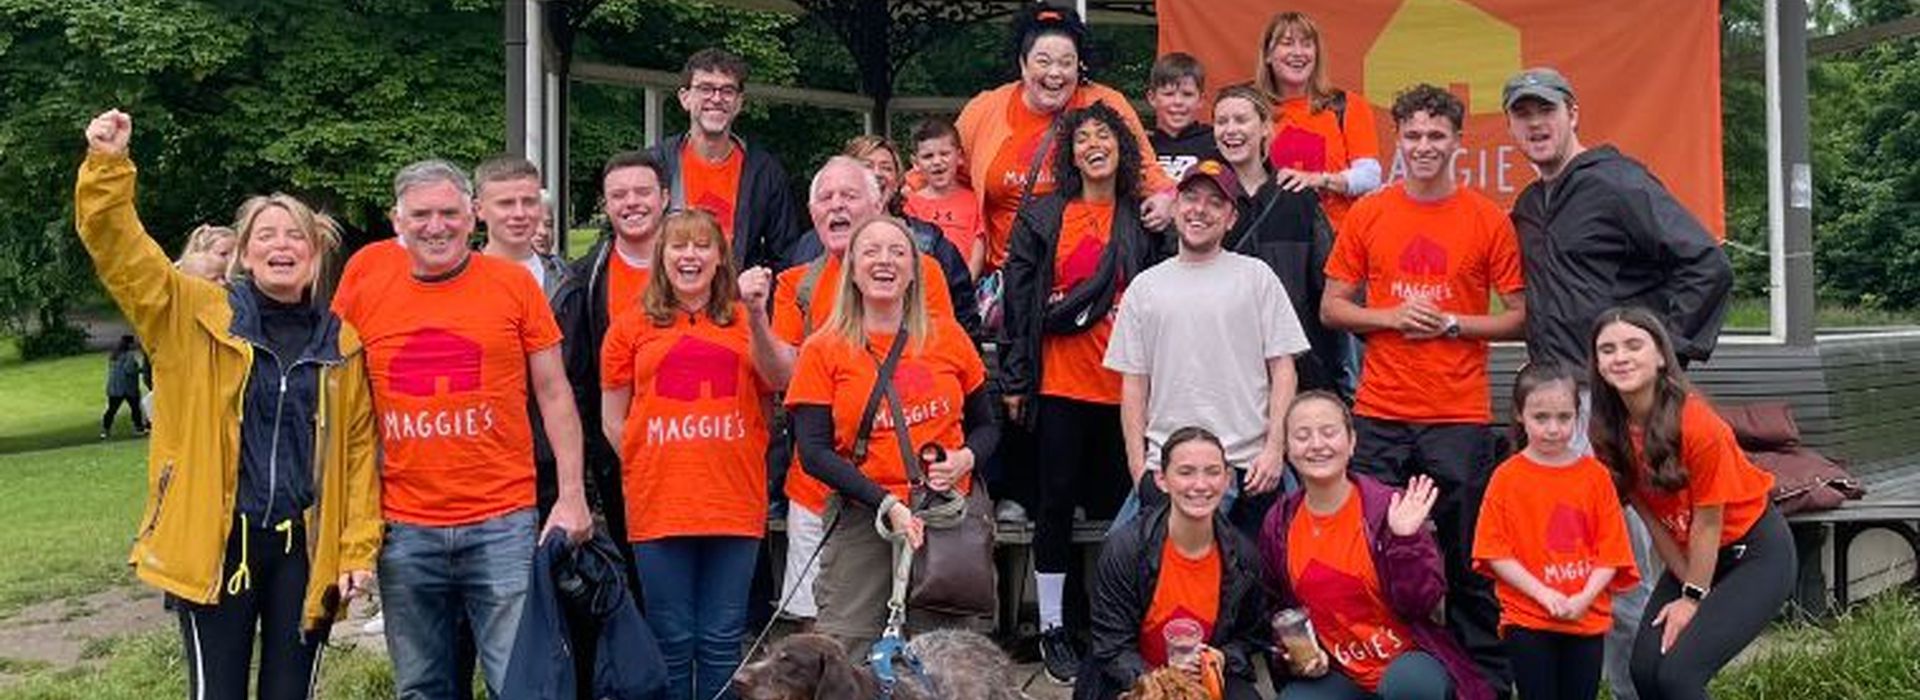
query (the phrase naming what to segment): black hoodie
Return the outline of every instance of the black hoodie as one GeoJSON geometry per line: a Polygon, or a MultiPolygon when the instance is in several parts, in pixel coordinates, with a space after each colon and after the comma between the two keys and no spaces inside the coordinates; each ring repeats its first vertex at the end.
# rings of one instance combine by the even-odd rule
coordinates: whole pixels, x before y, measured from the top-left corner
{"type": "Polygon", "coordinates": [[[1644,166],[1607,145],[1575,155],[1557,179],[1533,182],[1518,196],[1511,215],[1520,241],[1526,279],[1527,341],[1531,361],[1554,360],[1576,367],[1588,366],[1593,319],[1612,306],[1641,305],[1666,319],[1678,355],[1684,360],[1706,360],[1713,352],[1727,309],[1733,274],[1728,257],[1713,237],[1644,166]]]}

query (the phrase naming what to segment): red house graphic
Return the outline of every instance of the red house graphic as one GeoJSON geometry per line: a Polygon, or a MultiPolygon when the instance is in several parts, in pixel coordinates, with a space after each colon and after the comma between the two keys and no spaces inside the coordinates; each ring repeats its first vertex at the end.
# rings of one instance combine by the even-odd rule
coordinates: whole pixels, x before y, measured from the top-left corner
{"type": "Polygon", "coordinates": [[[704,397],[713,399],[732,398],[738,395],[740,355],[729,348],[688,335],[676,342],[663,358],[654,382],[654,393],[659,396],[684,401],[696,401],[704,397]]]}
{"type": "Polygon", "coordinates": [[[1446,277],[1448,270],[1448,254],[1445,248],[1425,235],[1418,235],[1402,250],[1399,261],[1399,267],[1402,274],[1413,277],[1446,277]]]}
{"type": "Polygon", "coordinates": [[[446,393],[465,393],[478,390],[482,384],[483,350],[477,342],[442,329],[424,328],[410,334],[388,367],[388,386],[390,390],[407,396],[430,397],[442,392],[441,383],[444,379],[446,393]]]}
{"type": "Polygon", "coordinates": [[[1551,552],[1566,554],[1577,554],[1585,551],[1593,540],[1587,520],[1579,511],[1561,502],[1555,505],[1548,520],[1545,541],[1546,548],[1551,552]]]}
{"type": "Polygon", "coordinates": [[[1285,126],[1275,135],[1271,154],[1277,167],[1289,168],[1317,172],[1326,170],[1326,137],[1290,124],[1285,126]]]}

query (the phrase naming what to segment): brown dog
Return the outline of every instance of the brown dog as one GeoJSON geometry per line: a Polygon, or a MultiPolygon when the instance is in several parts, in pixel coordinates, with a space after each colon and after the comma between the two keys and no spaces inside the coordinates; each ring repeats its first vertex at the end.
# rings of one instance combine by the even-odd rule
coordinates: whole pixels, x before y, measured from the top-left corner
{"type": "MultiPolygon", "coordinates": [[[[843,648],[829,636],[816,634],[795,634],[775,642],[764,655],[741,668],[732,679],[733,690],[744,700],[867,700],[879,697],[879,684],[868,669],[850,664],[843,648]]],[[[892,697],[901,700],[932,700],[916,681],[904,679],[893,687],[892,697]]]]}

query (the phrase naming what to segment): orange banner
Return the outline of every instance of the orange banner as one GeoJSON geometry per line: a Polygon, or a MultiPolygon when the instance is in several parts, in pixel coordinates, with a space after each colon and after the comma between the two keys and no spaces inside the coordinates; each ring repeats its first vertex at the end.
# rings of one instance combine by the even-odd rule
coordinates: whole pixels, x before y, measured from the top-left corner
{"type": "Polygon", "coordinates": [[[1508,135],[1500,98],[1504,80],[1524,67],[1543,65],[1558,68],[1574,85],[1580,112],[1579,134],[1585,145],[1613,144],[1646,164],[1708,228],[1724,238],[1718,3],[1708,0],[1287,0],[1158,0],[1160,52],[1187,51],[1204,62],[1210,89],[1251,79],[1261,57],[1260,37],[1268,20],[1276,12],[1299,9],[1319,24],[1329,75],[1336,86],[1363,95],[1376,107],[1383,166],[1391,179],[1403,172],[1395,154],[1394,124],[1387,112],[1396,92],[1421,81],[1448,88],[1467,103],[1469,117],[1456,167],[1463,181],[1507,204],[1537,175],[1508,135]]]}

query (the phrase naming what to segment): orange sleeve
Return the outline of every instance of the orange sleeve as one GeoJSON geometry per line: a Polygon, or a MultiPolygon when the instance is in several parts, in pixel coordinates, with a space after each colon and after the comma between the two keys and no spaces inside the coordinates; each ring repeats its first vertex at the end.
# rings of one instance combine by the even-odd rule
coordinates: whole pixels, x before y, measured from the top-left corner
{"type": "Polygon", "coordinates": [[[1688,473],[1688,492],[1692,500],[1691,507],[1724,505],[1748,496],[1740,492],[1738,476],[1746,458],[1729,426],[1716,415],[1706,400],[1696,396],[1688,396],[1682,410],[1681,441],[1681,460],[1688,473]]]}
{"type": "Polygon", "coordinates": [[[933,318],[956,318],[948,283],[940,266],[930,255],[923,253],[920,256],[920,277],[925,282],[923,286],[929,316],[933,318]]]}
{"type": "Polygon", "coordinates": [[[612,323],[603,340],[600,357],[600,374],[603,389],[613,389],[630,388],[634,378],[633,356],[635,336],[638,329],[637,319],[645,317],[643,313],[636,309],[623,314],[612,323]]]}
{"type": "Polygon", "coordinates": [[[1504,469],[1498,469],[1487,487],[1478,516],[1472,552],[1475,569],[1491,577],[1493,573],[1487,563],[1494,560],[1514,558],[1514,550],[1508,533],[1505,503],[1512,495],[1511,473],[1503,474],[1504,469]]]}
{"type": "Polygon", "coordinates": [[[1489,222],[1495,229],[1495,238],[1490,260],[1490,281],[1493,287],[1503,294],[1513,294],[1522,291],[1525,286],[1523,267],[1517,239],[1517,232],[1510,218],[1499,211],[1497,206],[1490,206],[1487,215],[1489,222]]]}
{"type": "Polygon", "coordinates": [[[1343,137],[1349,162],[1363,158],[1380,159],[1380,154],[1374,112],[1367,99],[1358,93],[1349,91],[1343,137]]]}
{"type": "Polygon", "coordinates": [[[804,324],[797,298],[797,288],[809,265],[799,265],[782,272],[777,278],[773,296],[771,330],[775,338],[791,346],[798,347],[803,341],[804,324]]]}
{"type": "Polygon", "coordinates": [[[808,405],[832,406],[834,367],[838,338],[826,333],[813,335],[802,347],[797,358],[793,375],[787,387],[786,402],[787,406],[808,405]]]}
{"type": "Polygon", "coordinates": [[[1333,248],[1327,259],[1324,271],[1328,278],[1350,283],[1360,283],[1365,280],[1367,269],[1366,249],[1361,240],[1365,235],[1365,230],[1372,219],[1377,198],[1368,198],[1360,201],[1348,214],[1346,225],[1335,239],[1333,248]]]}
{"type": "Polygon", "coordinates": [[[940,319],[937,334],[943,344],[948,346],[958,368],[963,394],[970,394],[985,384],[986,378],[986,371],[983,360],[963,328],[956,321],[948,319],[940,319]]]}
{"type": "Polygon", "coordinates": [[[1608,590],[1618,592],[1632,589],[1640,579],[1627,531],[1622,504],[1609,474],[1604,466],[1588,457],[1590,463],[1587,473],[1593,475],[1587,480],[1589,495],[1589,511],[1595,519],[1594,533],[1597,553],[1596,566],[1612,567],[1617,570],[1608,590]]]}

